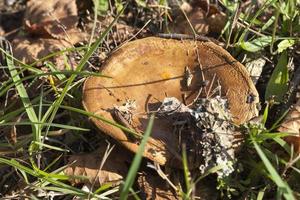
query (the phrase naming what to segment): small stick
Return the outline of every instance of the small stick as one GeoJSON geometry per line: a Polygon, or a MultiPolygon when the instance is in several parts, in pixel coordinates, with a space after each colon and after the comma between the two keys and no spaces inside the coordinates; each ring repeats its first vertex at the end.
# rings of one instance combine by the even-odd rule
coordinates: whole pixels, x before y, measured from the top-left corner
{"type": "Polygon", "coordinates": [[[216,73],[215,73],[212,80],[207,93],[206,96],[208,98],[214,82],[215,81],[216,73]]]}
{"type": "Polygon", "coordinates": [[[219,95],[221,98],[221,86],[219,80],[218,82],[218,86],[212,91],[211,95],[210,95],[206,98],[210,98],[218,91],[219,91],[219,95]]]}
{"type": "MultiPolygon", "coordinates": [[[[194,99],[189,105],[187,105],[188,107],[194,104],[200,96],[202,92],[204,86],[205,92],[207,94],[206,90],[206,86],[205,85],[201,85],[201,86],[196,97],[194,99]]],[[[196,49],[198,64],[199,62],[199,67],[201,72],[201,76],[204,83],[205,83],[206,79],[205,81],[205,76],[204,76],[202,64],[201,65],[199,54],[198,49],[196,49]]]]}
{"type": "Polygon", "coordinates": [[[199,35],[194,35],[196,36],[191,35],[175,33],[167,34],[169,33],[158,33],[157,36],[162,38],[171,39],[184,40],[186,39],[200,41],[207,41],[207,42],[211,41],[211,39],[205,36],[199,35]]]}
{"type": "MultiPolygon", "coordinates": [[[[200,63],[200,58],[198,49],[196,49],[197,57],[197,61],[198,61],[201,72],[201,76],[203,81],[205,82],[205,77],[203,72],[203,68],[201,62],[200,63]]],[[[206,92],[206,86],[205,88],[205,94],[206,92]]]]}
{"type": "Polygon", "coordinates": [[[158,174],[162,179],[167,181],[170,186],[177,192],[178,192],[178,188],[172,183],[168,177],[161,169],[159,164],[155,162],[154,161],[154,165],[156,170],[158,174]]]}

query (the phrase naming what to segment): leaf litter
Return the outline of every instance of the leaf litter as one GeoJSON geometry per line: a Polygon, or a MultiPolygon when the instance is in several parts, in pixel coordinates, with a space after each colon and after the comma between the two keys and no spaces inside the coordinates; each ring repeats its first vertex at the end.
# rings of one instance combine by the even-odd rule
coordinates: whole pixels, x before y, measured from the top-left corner
{"type": "Polygon", "coordinates": [[[293,106],[287,115],[278,129],[279,133],[280,132],[290,133],[291,135],[284,138],[287,142],[293,145],[294,151],[300,153],[300,100],[298,100],[293,106]]]}
{"type": "MultiPolygon", "coordinates": [[[[200,35],[215,34],[220,34],[225,25],[227,19],[226,15],[222,12],[215,6],[204,1],[198,1],[200,2],[195,1],[191,5],[184,3],[181,4],[177,12],[177,17],[175,14],[173,21],[170,25],[170,29],[172,32],[186,34],[190,35],[194,35],[193,28],[196,33],[200,35]]],[[[174,7],[178,7],[178,3],[175,3],[174,7]]]]}
{"type": "Polygon", "coordinates": [[[31,0],[27,2],[27,9],[26,9],[24,22],[26,30],[31,33],[41,35],[44,37],[50,37],[58,39],[64,39],[66,36],[65,32],[69,31],[76,28],[78,21],[78,14],[76,2],[75,0],[50,0],[46,1],[42,0],[31,0]]]}
{"type": "Polygon", "coordinates": [[[75,178],[69,180],[75,185],[81,183],[85,183],[90,188],[91,186],[98,187],[104,184],[111,184],[111,187],[119,185],[126,176],[129,164],[131,160],[131,155],[127,152],[125,152],[117,146],[110,147],[107,143],[101,142],[98,149],[91,153],[74,155],[71,155],[68,160],[70,164],[64,171],[65,174],[75,178]]]}

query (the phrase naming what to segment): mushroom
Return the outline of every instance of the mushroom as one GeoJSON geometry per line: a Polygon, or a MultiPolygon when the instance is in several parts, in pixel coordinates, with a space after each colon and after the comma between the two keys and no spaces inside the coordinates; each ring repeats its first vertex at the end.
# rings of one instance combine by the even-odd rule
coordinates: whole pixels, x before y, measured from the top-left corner
{"type": "MultiPolygon", "coordinates": [[[[178,40],[149,37],[127,43],[111,54],[110,58],[103,64],[101,73],[113,78],[93,77],[89,77],[86,81],[83,88],[83,106],[88,111],[104,117],[109,120],[126,125],[117,120],[113,112],[115,107],[129,108],[131,115],[130,123],[135,131],[142,134],[148,124],[149,108],[154,107],[163,101],[165,97],[174,97],[183,101],[187,104],[193,103],[201,87],[206,87],[207,91],[211,84],[221,86],[222,95],[227,98],[233,122],[238,125],[246,122],[258,114],[257,105],[259,101],[258,93],[247,72],[243,65],[238,62],[224,49],[212,42],[208,41],[178,40]],[[185,76],[189,70],[193,76],[189,78],[189,85],[185,85],[185,76]],[[133,103],[137,107],[131,110],[130,105],[134,108],[133,103]],[[121,105],[127,102],[125,106],[121,105]]],[[[148,141],[143,156],[163,165],[174,159],[177,149],[173,128],[169,121],[163,118],[159,118],[155,122],[152,130],[151,137],[148,141]]],[[[119,128],[92,117],[92,122],[103,132],[118,141],[128,149],[133,152],[137,151],[139,143],[119,128]]]]}

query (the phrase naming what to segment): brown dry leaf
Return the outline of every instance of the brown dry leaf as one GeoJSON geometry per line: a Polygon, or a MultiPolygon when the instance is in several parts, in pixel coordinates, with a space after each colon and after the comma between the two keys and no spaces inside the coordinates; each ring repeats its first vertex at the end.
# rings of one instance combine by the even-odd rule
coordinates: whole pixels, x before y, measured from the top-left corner
{"type": "MultiPolygon", "coordinates": [[[[15,57],[25,63],[29,64],[38,60],[52,53],[72,47],[72,44],[64,40],[52,39],[39,38],[35,39],[36,38],[32,38],[18,37],[20,38],[15,38],[12,44],[14,55],[15,57]]],[[[64,69],[66,68],[65,63],[65,59],[63,55],[59,55],[52,57],[50,60],[54,63],[56,68],[60,70],[64,69]]],[[[74,65],[75,63],[74,58],[70,56],[67,60],[72,69],[75,69],[74,65]]],[[[69,53],[65,53],[66,55],[69,53]]]]}
{"type": "MultiPolygon", "coordinates": [[[[143,30],[130,26],[125,23],[118,21],[113,26],[111,30],[106,39],[107,43],[117,45],[115,44],[120,44],[124,42],[132,37],[139,31],[140,31],[139,36],[145,34],[145,30],[143,30]]],[[[94,36],[99,35],[105,31],[113,21],[114,17],[108,15],[103,17],[103,16],[98,18],[97,22],[94,36]]],[[[93,32],[94,21],[91,21],[85,24],[85,31],[89,33],[93,32]]],[[[95,39],[95,38],[96,37],[92,38],[95,39]]]]}
{"type": "MultiPolygon", "coordinates": [[[[205,12],[200,8],[196,8],[191,11],[192,12],[187,13],[187,16],[190,22],[197,34],[206,35],[209,31],[209,26],[206,20],[205,12]]],[[[172,23],[170,28],[172,32],[184,34],[189,34],[189,35],[193,34],[193,32],[188,21],[184,16],[179,16],[181,17],[176,18],[176,20],[172,23]]]]}
{"type": "Polygon", "coordinates": [[[99,169],[102,161],[105,156],[106,152],[107,145],[103,142],[99,148],[95,151],[88,154],[74,155],[69,158],[70,163],[76,162],[64,170],[65,174],[71,176],[85,176],[89,179],[71,179],[70,181],[74,184],[84,183],[87,184],[92,184],[95,182],[96,187],[101,185],[105,183],[111,183],[115,185],[119,184],[122,179],[126,176],[128,168],[128,164],[131,159],[129,153],[127,151],[115,146],[111,153],[108,156],[101,170],[99,169]]]}
{"type": "Polygon", "coordinates": [[[78,17],[76,2],[76,0],[31,0],[27,2],[27,8],[25,14],[25,25],[28,31],[32,33],[45,35],[49,35],[52,37],[61,39],[65,37],[65,32],[76,28],[78,17]]]}
{"type": "Polygon", "coordinates": [[[217,13],[213,14],[207,18],[207,22],[209,27],[209,33],[215,33],[220,34],[222,31],[227,21],[227,17],[225,13],[219,12],[221,13],[217,13]]]}
{"type": "Polygon", "coordinates": [[[198,6],[194,7],[191,11],[187,12],[186,13],[189,20],[189,21],[182,15],[179,17],[177,17],[175,21],[171,25],[171,31],[176,33],[189,34],[193,34],[193,32],[191,28],[189,23],[190,22],[194,29],[196,33],[201,35],[205,35],[209,33],[221,33],[222,30],[225,25],[226,21],[226,15],[218,10],[215,6],[211,5],[210,5],[208,10],[206,7],[202,6],[198,6]]]}
{"type": "Polygon", "coordinates": [[[180,198],[176,196],[176,192],[171,189],[168,185],[166,181],[162,180],[158,175],[155,176],[149,173],[144,172],[138,177],[137,182],[138,186],[141,191],[140,197],[143,199],[150,200],[176,200],[180,198]]]}
{"type": "Polygon", "coordinates": [[[278,131],[282,132],[286,132],[291,133],[296,135],[294,136],[288,136],[284,138],[288,143],[293,144],[294,147],[296,152],[300,153],[300,100],[298,100],[296,104],[294,106],[290,111],[285,119],[281,125],[278,129],[278,131]]]}

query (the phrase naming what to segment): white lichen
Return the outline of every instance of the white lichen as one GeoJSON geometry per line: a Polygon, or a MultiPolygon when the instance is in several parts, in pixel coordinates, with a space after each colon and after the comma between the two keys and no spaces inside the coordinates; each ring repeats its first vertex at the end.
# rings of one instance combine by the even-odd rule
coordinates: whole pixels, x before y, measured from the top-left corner
{"type": "Polygon", "coordinates": [[[233,127],[231,123],[231,116],[227,104],[227,100],[219,96],[207,99],[201,98],[198,99],[193,108],[189,108],[174,97],[165,98],[158,110],[158,114],[171,115],[184,115],[189,114],[193,120],[193,123],[198,127],[199,141],[196,141],[198,147],[202,158],[202,161],[199,167],[201,173],[204,173],[213,167],[218,166],[222,166],[221,170],[217,171],[218,178],[224,178],[234,171],[233,165],[235,156],[234,155],[233,142],[234,138],[233,131],[233,127]]]}

